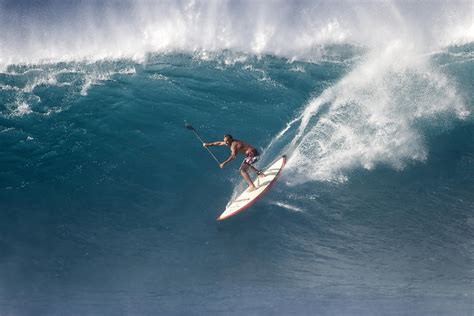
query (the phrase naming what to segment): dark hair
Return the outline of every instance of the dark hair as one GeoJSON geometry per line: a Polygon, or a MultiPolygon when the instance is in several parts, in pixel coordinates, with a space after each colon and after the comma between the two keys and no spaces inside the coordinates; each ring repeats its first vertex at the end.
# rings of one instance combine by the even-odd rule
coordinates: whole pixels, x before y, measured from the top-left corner
{"type": "Polygon", "coordinates": [[[228,138],[233,139],[232,135],[230,134],[226,134],[225,133],[224,138],[228,138]]]}

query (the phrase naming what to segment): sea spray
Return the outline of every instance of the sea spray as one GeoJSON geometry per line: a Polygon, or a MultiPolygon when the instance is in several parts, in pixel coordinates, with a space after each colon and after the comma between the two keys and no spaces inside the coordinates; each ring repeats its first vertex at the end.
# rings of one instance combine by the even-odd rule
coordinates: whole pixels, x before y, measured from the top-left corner
{"type": "MultiPolygon", "coordinates": [[[[291,154],[287,168],[295,172],[290,182],[299,183],[309,180],[342,181],[347,180],[347,171],[356,168],[372,169],[379,164],[385,164],[397,169],[402,169],[409,160],[425,160],[428,154],[424,141],[422,122],[429,121],[432,125],[447,115],[454,119],[463,119],[471,114],[453,85],[445,75],[430,66],[430,61],[414,50],[400,42],[395,42],[381,50],[374,50],[366,56],[366,60],[358,66],[338,83],[325,91],[319,96],[310,101],[300,116],[289,123],[300,122],[291,141],[284,150],[291,154]],[[329,108],[323,113],[319,112],[323,104],[329,108]],[[319,114],[316,120],[312,119],[319,114]]],[[[288,130],[287,126],[276,138],[288,130]]]]}
{"type": "Polygon", "coordinates": [[[470,2],[458,2],[414,3],[408,2],[366,3],[298,1],[294,3],[285,1],[179,1],[173,2],[125,1],[105,3],[101,1],[76,1],[72,2],[50,1],[31,7],[28,2],[0,1],[0,48],[0,70],[11,64],[36,64],[75,61],[94,61],[108,59],[131,59],[137,62],[146,62],[148,53],[153,52],[165,53],[180,52],[205,55],[209,52],[219,52],[227,50],[257,55],[275,55],[294,60],[312,60],[322,52],[327,45],[349,44],[367,47],[375,47],[396,39],[412,39],[431,50],[461,42],[468,43],[474,39],[470,2]],[[424,12],[422,18],[415,12],[424,12]]]}

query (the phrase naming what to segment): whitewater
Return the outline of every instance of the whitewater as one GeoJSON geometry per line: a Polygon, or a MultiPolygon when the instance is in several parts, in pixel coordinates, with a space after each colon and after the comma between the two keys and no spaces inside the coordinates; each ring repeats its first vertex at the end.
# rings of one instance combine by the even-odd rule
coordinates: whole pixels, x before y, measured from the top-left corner
{"type": "MultiPolygon", "coordinates": [[[[474,307],[474,121],[473,117],[474,29],[471,1],[445,2],[213,1],[4,1],[0,1],[0,234],[0,315],[149,315],[164,314],[287,315],[471,315],[474,307]],[[184,119],[193,125],[207,141],[214,141],[229,133],[257,147],[262,153],[260,168],[284,153],[289,157],[285,170],[267,197],[236,217],[223,222],[214,220],[245,186],[234,161],[221,171],[184,124],[184,119]]],[[[211,148],[222,162],[229,156],[224,148],[211,148]]]]}

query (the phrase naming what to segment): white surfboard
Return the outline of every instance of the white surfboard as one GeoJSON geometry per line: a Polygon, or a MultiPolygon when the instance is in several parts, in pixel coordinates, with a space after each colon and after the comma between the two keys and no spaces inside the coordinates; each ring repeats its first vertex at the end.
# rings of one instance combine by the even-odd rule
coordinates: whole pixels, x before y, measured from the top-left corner
{"type": "Polygon", "coordinates": [[[240,194],[235,200],[228,204],[227,208],[224,211],[216,220],[223,220],[228,218],[248,208],[259,199],[267,192],[269,191],[271,187],[275,182],[280,174],[286,162],[286,156],[282,156],[267,167],[266,169],[262,170],[265,176],[261,176],[253,180],[255,185],[257,188],[256,190],[249,192],[247,190],[240,194]]]}

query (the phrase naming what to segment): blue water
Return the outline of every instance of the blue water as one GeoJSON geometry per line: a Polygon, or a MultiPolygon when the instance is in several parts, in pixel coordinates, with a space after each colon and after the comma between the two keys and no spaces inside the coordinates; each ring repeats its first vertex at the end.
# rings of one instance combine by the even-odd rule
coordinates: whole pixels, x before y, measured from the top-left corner
{"type": "MultiPolygon", "coordinates": [[[[244,43],[224,49],[158,49],[154,46],[141,57],[94,56],[64,58],[27,55],[7,55],[24,44],[6,45],[0,75],[0,315],[370,315],[471,315],[474,307],[474,119],[472,42],[466,41],[418,51],[397,41],[386,43],[354,43],[344,40],[313,44],[295,57],[288,56],[299,49],[276,50],[272,41],[261,51],[252,50],[244,43]],[[243,187],[236,160],[221,171],[191,132],[183,127],[187,119],[207,141],[220,140],[226,132],[255,146],[263,153],[259,168],[285,153],[290,159],[280,179],[264,199],[245,212],[223,222],[215,221],[230,199],[243,187]]],[[[41,10],[25,13],[28,4],[3,3],[4,12],[35,16],[41,10]]],[[[51,7],[75,11],[74,5],[61,6],[53,0],[42,14],[53,15],[51,7]]],[[[222,161],[228,157],[228,149],[212,147],[213,152],[222,161]]],[[[248,2],[228,4],[233,10],[248,2]]],[[[12,35],[0,37],[7,44],[12,35]]]]}

